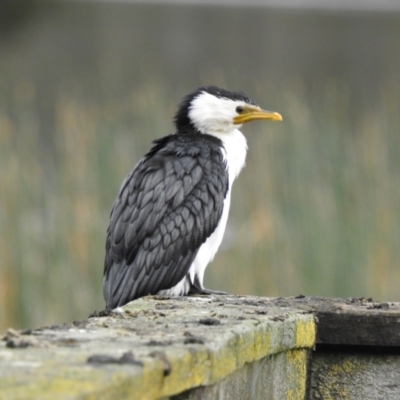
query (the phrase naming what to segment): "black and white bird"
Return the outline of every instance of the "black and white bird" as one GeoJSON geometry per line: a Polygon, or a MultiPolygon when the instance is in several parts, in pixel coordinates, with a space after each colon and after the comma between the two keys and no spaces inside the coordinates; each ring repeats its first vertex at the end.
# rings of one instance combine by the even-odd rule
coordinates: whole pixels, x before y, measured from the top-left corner
{"type": "Polygon", "coordinates": [[[176,128],[175,133],[158,139],[123,182],[118,195],[113,204],[107,234],[103,289],[107,309],[113,309],[137,298],[151,294],[174,295],[224,293],[204,289],[203,284],[204,270],[213,259],[222,241],[229,213],[232,184],[244,166],[247,149],[246,139],[239,130],[244,123],[256,120],[282,121],[281,115],[275,112],[264,111],[245,95],[205,85],[185,97],[179,106],[174,120],[176,128]]]}

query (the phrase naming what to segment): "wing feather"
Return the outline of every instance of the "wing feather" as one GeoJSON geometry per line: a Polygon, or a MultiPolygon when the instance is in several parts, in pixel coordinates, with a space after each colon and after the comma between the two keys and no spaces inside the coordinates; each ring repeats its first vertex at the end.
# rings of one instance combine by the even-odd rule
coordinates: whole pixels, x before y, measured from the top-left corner
{"type": "Polygon", "coordinates": [[[104,269],[104,293],[107,308],[113,308],[125,304],[133,299],[173,287],[185,277],[201,245],[215,230],[222,214],[224,200],[228,186],[228,175],[226,165],[221,150],[222,143],[212,136],[195,134],[174,134],[156,141],[154,146],[137,165],[124,181],[112,208],[106,243],[106,255],[104,269]]]}

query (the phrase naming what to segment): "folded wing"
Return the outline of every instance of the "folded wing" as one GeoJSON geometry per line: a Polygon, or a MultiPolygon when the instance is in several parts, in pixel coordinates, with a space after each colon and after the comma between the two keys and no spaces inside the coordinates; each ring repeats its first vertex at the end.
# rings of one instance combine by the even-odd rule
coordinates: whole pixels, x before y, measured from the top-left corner
{"type": "Polygon", "coordinates": [[[224,200],[228,187],[228,174],[221,149],[222,143],[212,136],[195,134],[176,135],[165,137],[156,141],[153,147],[126,178],[112,207],[110,223],[107,234],[103,289],[107,308],[112,309],[140,297],[173,287],[185,277],[201,245],[214,232],[222,215],[224,200]]]}

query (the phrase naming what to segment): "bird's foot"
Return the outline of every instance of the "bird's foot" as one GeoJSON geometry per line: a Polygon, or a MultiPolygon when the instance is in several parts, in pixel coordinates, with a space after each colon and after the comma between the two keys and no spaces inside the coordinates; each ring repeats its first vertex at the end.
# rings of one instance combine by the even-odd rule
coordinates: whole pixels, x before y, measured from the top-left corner
{"type": "Polygon", "coordinates": [[[203,287],[200,287],[193,285],[190,287],[189,294],[202,295],[227,295],[227,293],[222,291],[210,290],[203,287]]]}

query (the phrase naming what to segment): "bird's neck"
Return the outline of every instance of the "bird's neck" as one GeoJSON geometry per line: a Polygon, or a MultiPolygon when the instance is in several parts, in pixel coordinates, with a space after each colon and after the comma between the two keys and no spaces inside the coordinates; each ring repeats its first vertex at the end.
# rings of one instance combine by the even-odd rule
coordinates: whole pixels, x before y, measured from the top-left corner
{"type": "Polygon", "coordinates": [[[223,151],[224,157],[227,163],[227,167],[229,172],[229,184],[232,185],[233,181],[239,174],[242,169],[245,165],[245,161],[247,152],[247,141],[243,134],[237,129],[230,130],[232,131],[222,133],[216,132],[211,133],[212,136],[219,138],[222,142],[224,149],[223,151]]]}

